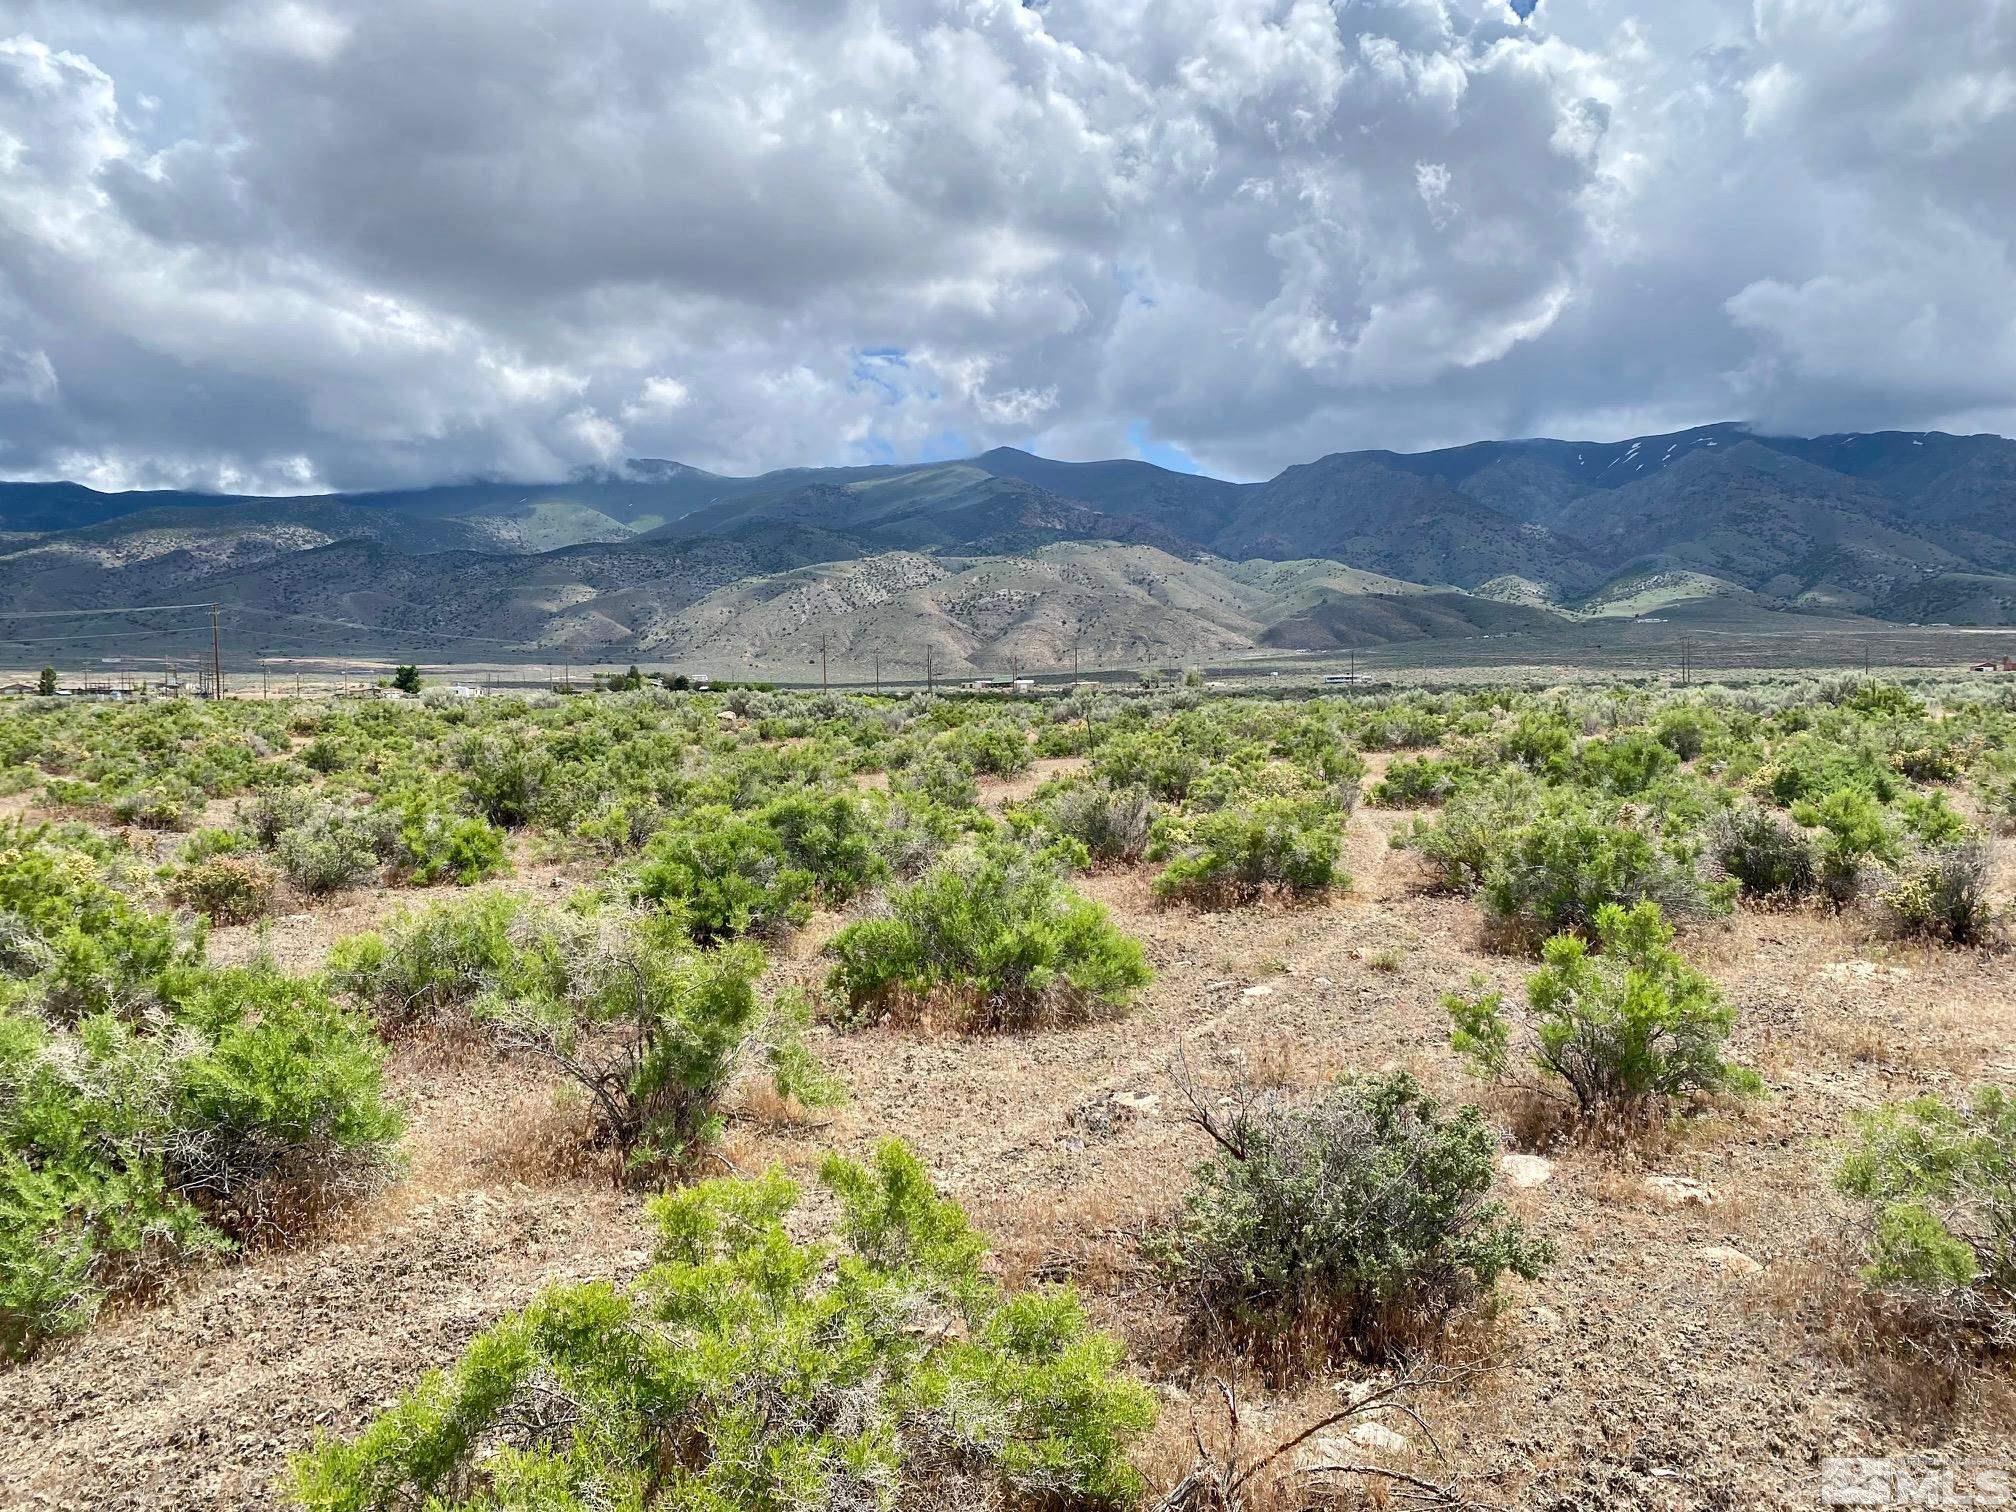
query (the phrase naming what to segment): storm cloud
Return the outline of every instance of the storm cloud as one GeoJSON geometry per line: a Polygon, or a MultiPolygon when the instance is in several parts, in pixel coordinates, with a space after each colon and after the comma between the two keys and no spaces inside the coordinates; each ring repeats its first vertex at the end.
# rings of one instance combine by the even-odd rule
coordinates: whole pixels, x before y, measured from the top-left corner
{"type": "Polygon", "coordinates": [[[1006,442],[1069,458],[1172,450],[1222,474],[1255,477],[1328,451],[1540,433],[1603,437],[1732,417],[1795,429],[2016,428],[2016,4],[1841,0],[1718,0],[1656,7],[1595,0],[518,0],[0,0],[0,476],[292,492],[491,476],[546,480],[644,455],[724,469],[947,456],[1006,442]]]}

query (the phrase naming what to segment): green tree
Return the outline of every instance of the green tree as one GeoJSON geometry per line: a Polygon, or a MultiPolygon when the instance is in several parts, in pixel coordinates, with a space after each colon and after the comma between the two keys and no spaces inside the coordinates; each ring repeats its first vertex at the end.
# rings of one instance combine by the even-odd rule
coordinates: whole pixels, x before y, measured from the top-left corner
{"type": "Polygon", "coordinates": [[[417,665],[403,664],[396,667],[390,684],[395,690],[409,694],[418,694],[422,686],[420,670],[417,665]]]}
{"type": "Polygon", "coordinates": [[[40,672],[38,680],[38,694],[42,696],[52,696],[56,694],[58,687],[57,673],[53,667],[45,666],[40,672]]]}

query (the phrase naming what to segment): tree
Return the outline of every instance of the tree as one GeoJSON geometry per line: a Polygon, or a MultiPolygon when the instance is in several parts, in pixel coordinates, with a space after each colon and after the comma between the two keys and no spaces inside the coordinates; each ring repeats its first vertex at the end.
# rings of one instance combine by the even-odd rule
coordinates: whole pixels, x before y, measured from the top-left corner
{"type": "Polygon", "coordinates": [[[396,667],[391,684],[394,689],[403,693],[418,694],[422,687],[420,671],[417,665],[403,664],[396,667]]]}
{"type": "Polygon", "coordinates": [[[56,694],[58,688],[57,673],[53,667],[45,666],[40,672],[38,680],[38,693],[42,696],[52,696],[56,694]]]}

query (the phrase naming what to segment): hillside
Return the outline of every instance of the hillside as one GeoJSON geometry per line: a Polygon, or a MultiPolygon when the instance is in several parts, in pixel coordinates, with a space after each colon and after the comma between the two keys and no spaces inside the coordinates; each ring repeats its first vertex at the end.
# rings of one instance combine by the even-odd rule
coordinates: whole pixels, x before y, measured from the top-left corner
{"type": "Polygon", "coordinates": [[[1615,619],[1700,606],[1762,624],[1776,616],[1855,615],[1906,623],[2003,624],[2016,620],[2016,444],[1998,437],[1892,433],[1786,439],[1723,424],[1615,443],[1506,440],[1412,455],[1381,451],[1330,454],[1259,483],[1233,483],[1131,461],[1057,462],[1005,447],[959,462],[784,470],[743,478],[652,458],[546,485],[476,482],[405,491],[293,498],[95,492],[72,484],[0,484],[0,615],[214,600],[230,607],[233,645],[371,651],[458,642],[519,655],[696,656],[738,666],[803,665],[826,638],[829,658],[941,657],[948,666],[1064,665],[1132,665],[1269,648],[1323,650],[1409,639],[1496,635],[1565,624],[1561,613],[1615,619]]]}

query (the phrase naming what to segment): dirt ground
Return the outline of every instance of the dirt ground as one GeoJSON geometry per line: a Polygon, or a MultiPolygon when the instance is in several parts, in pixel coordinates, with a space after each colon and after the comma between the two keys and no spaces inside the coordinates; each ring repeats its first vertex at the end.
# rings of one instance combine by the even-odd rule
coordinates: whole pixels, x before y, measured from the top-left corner
{"type": "MultiPolygon", "coordinates": [[[[2006,1376],[1974,1374],[1965,1384],[1859,1344],[1841,1250],[1845,1213],[1825,1183],[1830,1148],[1856,1111],[1911,1094],[2016,1078],[2016,963],[2008,954],[1895,948],[1820,912],[1741,913],[1684,941],[1742,1011],[1734,1052],[1765,1076],[1767,1097],[1693,1118],[1679,1135],[1631,1150],[1558,1148],[1518,1161],[1510,1200],[1560,1251],[1541,1281],[1511,1286],[1495,1318],[1461,1329],[1448,1355],[1480,1369],[1418,1402],[1426,1426],[1389,1414],[1377,1442],[1346,1444],[1353,1457],[1460,1482],[1481,1504],[1539,1508],[1767,1508],[1816,1506],[1822,1456],[1941,1452],[2016,1460],[2016,1404],[2006,1376]]],[[[1206,1141],[1184,1121],[1169,1071],[1180,1057],[1199,1082],[1309,1084],[1336,1070],[1407,1066],[1440,1094],[1476,1097],[1448,1049],[1440,997],[1478,975],[1516,991],[1527,963],[1485,952],[1473,904],[1421,894],[1409,858],[1385,844],[1402,817],[1361,808],[1348,833],[1354,889],[1327,905],[1203,914],[1154,908],[1145,871],[1096,875],[1084,885],[1144,942],[1159,977],[1126,1018],[1070,1031],[971,1039],[888,1030],[815,1040],[848,1084],[850,1103],[811,1126],[781,1124],[745,1109],[722,1154],[745,1171],[776,1161],[807,1177],[825,1149],[859,1152],[891,1133],[910,1142],[991,1235],[1006,1277],[1076,1280],[1099,1323],[1120,1333],[1165,1404],[1149,1467],[1162,1476],[1180,1468],[1194,1419],[1215,1434],[1218,1392],[1169,1349],[1175,1307],[1139,1258],[1138,1237],[1176,1205],[1206,1141]]],[[[569,1129],[548,1085],[478,1049],[433,1045],[400,1050],[392,1074],[412,1113],[404,1176],[363,1212],[305,1247],[205,1273],[168,1301],[126,1313],[0,1377],[0,1506],[154,1510],[274,1507],[285,1459],[320,1431],[352,1432],[428,1368],[448,1364],[472,1333],[554,1281],[632,1275],[646,1260],[641,1201],[596,1171],[555,1168],[569,1129]]],[[[1281,1394],[1239,1382],[1249,1437],[1270,1443],[1331,1410],[1362,1372],[1340,1372],[1281,1394]]],[[[266,943],[295,968],[391,906],[382,894],[269,928],[266,943]]],[[[779,978],[816,976],[818,946],[840,921],[820,918],[779,957],[779,978]]],[[[244,952],[255,933],[219,931],[218,953],[244,952]]]]}

